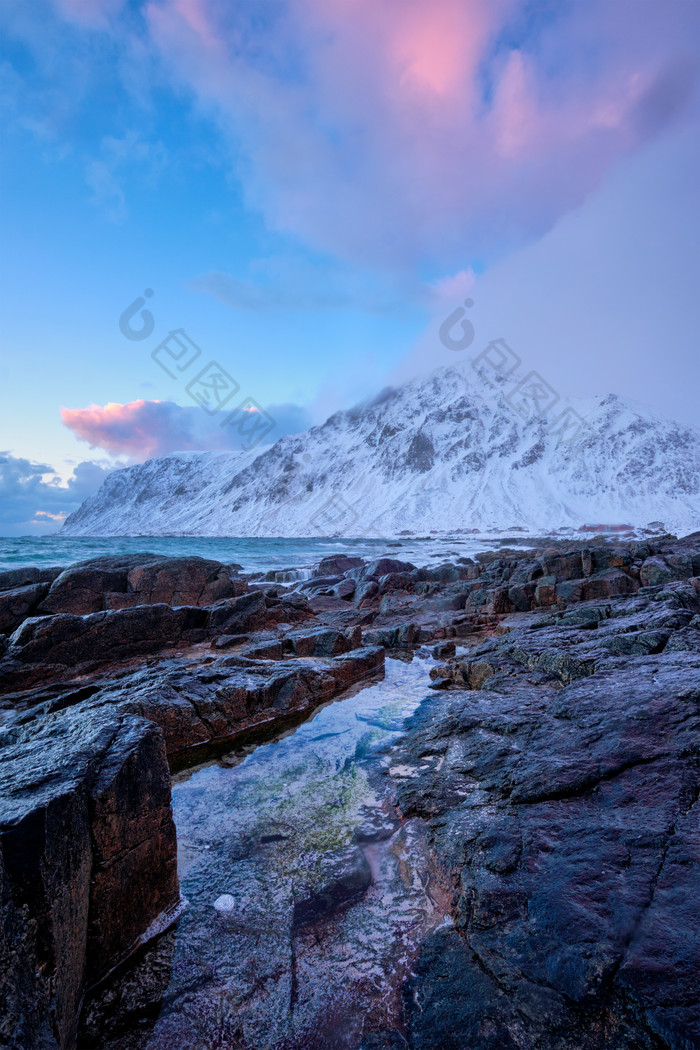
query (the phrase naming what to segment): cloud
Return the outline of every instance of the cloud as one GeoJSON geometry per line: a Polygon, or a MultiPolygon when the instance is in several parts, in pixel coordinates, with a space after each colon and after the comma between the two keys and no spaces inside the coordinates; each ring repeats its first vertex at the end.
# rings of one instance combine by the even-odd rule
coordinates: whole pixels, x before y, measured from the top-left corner
{"type": "Polygon", "coordinates": [[[50,0],[58,13],[67,20],[75,23],[80,26],[88,28],[104,28],[109,25],[110,20],[119,13],[124,6],[126,0],[50,0]]]}
{"type": "Polygon", "coordinates": [[[250,203],[260,208],[273,228],[299,236],[316,248],[368,265],[404,268],[430,263],[441,272],[490,259],[549,230],[561,215],[582,202],[616,160],[639,147],[677,121],[697,91],[697,59],[687,51],[700,26],[700,6],[677,0],[639,5],[638,0],[580,0],[541,8],[521,0],[412,0],[379,4],[372,0],[286,0],[254,18],[250,5],[226,5],[207,0],[153,0],[144,8],[150,34],[177,82],[187,84],[205,112],[214,115],[234,146],[250,203]]]}
{"type": "Polygon", "coordinates": [[[85,499],[96,491],[104,479],[115,467],[87,461],[78,464],[67,482],[63,483],[51,466],[14,456],[7,452],[0,452],[0,532],[5,535],[36,534],[56,531],[67,515],[76,509],[85,499]]]}
{"type": "Polygon", "coordinates": [[[160,141],[148,142],[132,130],[120,138],[107,136],[102,139],[99,157],[86,163],[85,175],[86,181],[92,192],[92,203],[101,208],[109,220],[117,224],[123,223],[129,215],[123,183],[124,172],[137,166],[141,181],[153,184],[160,174],[167,159],[165,147],[160,141]]]}
{"type": "Polygon", "coordinates": [[[432,290],[414,281],[409,288],[405,282],[399,283],[374,272],[367,273],[336,266],[329,259],[317,264],[300,258],[272,257],[254,264],[255,280],[241,279],[221,271],[213,271],[192,279],[188,284],[192,290],[213,296],[220,302],[232,308],[268,314],[273,311],[306,310],[360,309],[369,313],[388,313],[403,308],[407,297],[416,299],[428,297],[432,290]]]}
{"type": "MultiPolygon", "coordinates": [[[[221,451],[247,448],[250,443],[250,431],[244,427],[243,433],[237,423],[258,411],[241,399],[239,395],[213,416],[200,407],[181,406],[173,402],[139,400],[124,404],[111,402],[103,406],[95,405],[81,409],[61,409],[61,417],[64,425],[93,448],[102,448],[112,455],[125,455],[135,462],[177,451],[221,451]],[[240,404],[246,404],[247,417],[241,417],[240,413],[231,421],[231,414],[240,404]]],[[[263,444],[268,444],[289,433],[296,433],[307,428],[311,422],[307,409],[294,404],[266,405],[263,410],[272,425],[257,432],[263,444]]]]}

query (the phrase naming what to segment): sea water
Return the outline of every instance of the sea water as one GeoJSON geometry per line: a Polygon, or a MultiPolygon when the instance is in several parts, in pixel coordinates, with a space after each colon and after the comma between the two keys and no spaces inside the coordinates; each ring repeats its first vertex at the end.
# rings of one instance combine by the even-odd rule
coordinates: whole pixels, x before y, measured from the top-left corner
{"type": "Polygon", "coordinates": [[[199,556],[227,564],[238,563],[245,572],[264,572],[277,569],[314,568],[323,557],[341,553],[360,557],[367,560],[388,556],[422,565],[433,564],[460,556],[472,556],[479,551],[496,548],[504,542],[501,538],[489,537],[424,538],[389,541],[381,539],[297,538],[148,537],[77,537],[53,535],[40,537],[0,537],[0,570],[29,566],[63,566],[104,556],[146,552],[172,557],[199,556]]]}

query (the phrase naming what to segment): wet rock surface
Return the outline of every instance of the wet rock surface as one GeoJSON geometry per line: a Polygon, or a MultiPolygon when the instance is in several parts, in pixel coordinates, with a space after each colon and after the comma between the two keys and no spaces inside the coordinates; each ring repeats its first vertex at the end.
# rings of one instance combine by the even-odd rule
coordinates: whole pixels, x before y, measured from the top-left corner
{"type": "MultiPolygon", "coordinates": [[[[669,558],[657,584],[635,588],[633,596],[618,592],[567,607],[584,589],[556,584],[557,601],[548,614],[502,619],[501,633],[433,670],[433,685],[442,690],[414,716],[403,743],[392,756],[398,784],[396,797],[401,813],[428,820],[430,848],[453,891],[454,931],[442,931],[427,941],[406,992],[409,1045],[417,1047],[677,1048],[700,1045],[700,1008],[698,998],[700,899],[700,599],[694,578],[683,578],[669,558]]],[[[690,555],[684,571],[696,571],[690,555]]]]}
{"type": "Polygon", "coordinates": [[[0,740],[0,849],[3,869],[0,956],[5,964],[0,973],[0,1033],[5,1047],[73,1046],[78,1013],[84,990],[129,955],[150,925],[178,909],[179,897],[175,855],[175,832],[170,803],[170,777],[161,735],[150,722],[103,713],[88,720],[70,715],[45,718],[38,727],[15,727],[4,731],[0,740]]]}
{"type": "Polygon", "coordinates": [[[700,1044],[697,983],[700,882],[700,534],[682,539],[660,536],[638,544],[559,545],[486,554],[423,568],[388,557],[368,563],[334,554],[313,573],[277,572],[272,582],[211,561],[138,555],[49,570],[15,570],[0,575],[0,890],[0,1045],[72,1048],[86,989],[78,1046],[126,1050],[208,1047],[439,1047],[537,1050],[682,1050],[700,1044]],[[296,724],[351,687],[355,691],[292,734],[254,750],[231,752],[296,724]],[[178,868],[168,772],[217,755],[219,764],[177,776],[173,794],[179,849],[178,868]],[[178,910],[178,873],[190,905],[174,931],[161,934],[178,910]],[[132,960],[109,979],[104,976],[125,956],[132,960]],[[129,953],[154,935],[157,939],[133,959],[129,953]],[[393,657],[382,682],[385,651],[393,657]]]}

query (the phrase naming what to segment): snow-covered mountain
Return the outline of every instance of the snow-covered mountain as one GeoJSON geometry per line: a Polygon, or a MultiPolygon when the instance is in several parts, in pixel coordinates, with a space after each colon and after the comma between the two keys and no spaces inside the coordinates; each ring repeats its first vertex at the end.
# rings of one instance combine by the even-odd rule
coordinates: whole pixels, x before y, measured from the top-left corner
{"type": "Polygon", "coordinates": [[[575,436],[561,435],[553,422],[565,408],[560,400],[548,418],[520,418],[512,378],[492,377],[490,383],[465,362],[385,391],[371,402],[334,415],[303,434],[284,437],[273,446],[244,453],[176,453],[112,473],[95,494],[64,522],[65,535],[331,536],[388,537],[403,532],[506,529],[518,527],[536,535],[560,527],[580,528],[584,523],[628,523],[637,527],[659,518],[674,532],[685,533],[700,528],[700,431],[658,418],[614,395],[566,402],[586,423],[575,436]]]}

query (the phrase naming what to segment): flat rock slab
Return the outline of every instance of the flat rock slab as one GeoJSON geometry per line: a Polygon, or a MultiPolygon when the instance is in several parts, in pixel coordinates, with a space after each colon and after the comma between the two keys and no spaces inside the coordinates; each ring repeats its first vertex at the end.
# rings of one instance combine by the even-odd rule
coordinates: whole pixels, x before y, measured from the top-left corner
{"type": "Polygon", "coordinates": [[[492,688],[439,695],[416,712],[403,746],[391,757],[401,812],[428,818],[435,854],[455,892],[456,933],[444,934],[426,947],[413,984],[411,1047],[469,1046],[473,1050],[497,1047],[597,1050],[666,1046],[679,1050],[700,1044],[697,975],[700,970],[700,844],[698,813],[700,790],[700,653],[674,653],[610,660],[590,675],[558,688],[529,686],[524,667],[492,688]],[[460,1032],[470,1035],[465,1043],[456,1041],[460,1032]]]}

